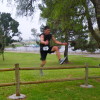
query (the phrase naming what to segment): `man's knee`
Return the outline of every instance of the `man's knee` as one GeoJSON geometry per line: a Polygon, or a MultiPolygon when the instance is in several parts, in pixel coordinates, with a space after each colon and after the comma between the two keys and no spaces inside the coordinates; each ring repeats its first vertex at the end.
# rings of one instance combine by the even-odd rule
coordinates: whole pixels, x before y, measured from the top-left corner
{"type": "Polygon", "coordinates": [[[54,50],[57,51],[59,50],[58,46],[54,46],[54,50]]]}

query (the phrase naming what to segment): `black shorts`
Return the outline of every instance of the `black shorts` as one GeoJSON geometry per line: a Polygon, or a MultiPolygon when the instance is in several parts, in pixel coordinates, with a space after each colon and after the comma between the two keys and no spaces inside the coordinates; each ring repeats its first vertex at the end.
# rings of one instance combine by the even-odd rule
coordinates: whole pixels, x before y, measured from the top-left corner
{"type": "Polygon", "coordinates": [[[41,57],[40,60],[44,61],[44,59],[45,61],[48,53],[50,53],[48,54],[53,53],[56,51],[51,51],[53,47],[49,47],[49,50],[48,51],[44,51],[40,49],[40,53],[41,57]]]}

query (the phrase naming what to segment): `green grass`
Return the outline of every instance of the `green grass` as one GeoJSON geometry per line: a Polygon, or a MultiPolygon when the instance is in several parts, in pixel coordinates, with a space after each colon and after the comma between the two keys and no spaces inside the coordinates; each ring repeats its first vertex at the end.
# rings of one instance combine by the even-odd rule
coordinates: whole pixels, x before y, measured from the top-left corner
{"type": "MultiPolygon", "coordinates": [[[[89,84],[93,85],[95,87],[93,88],[88,89],[84,88],[80,88],[80,84],[84,84],[84,80],[72,81],[61,82],[53,83],[41,84],[35,85],[37,84],[31,85],[21,85],[21,93],[26,95],[27,96],[26,100],[100,100],[100,81],[94,79],[90,79],[92,80],[89,80],[89,84]]],[[[41,77],[38,70],[35,71],[35,70],[20,71],[21,81],[33,81],[55,79],[71,77],[71,78],[78,77],[84,77],[84,69],[65,69],[61,70],[44,70],[44,76],[41,77]]],[[[6,52],[5,55],[5,61],[2,61],[2,57],[0,55],[0,68],[14,68],[14,64],[19,63],[20,65],[20,67],[39,67],[40,63],[40,56],[39,54],[25,53],[14,53],[6,52]]],[[[70,63],[68,64],[59,65],[57,58],[55,55],[48,55],[47,60],[47,65],[46,63],[45,67],[56,67],[61,66],[59,67],[66,66],[72,66],[85,65],[85,63],[88,63],[88,65],[96,65],[100,64],[100,58],[96,58],[86,57],[82,55],[69,55],[69,59],[70,63]]],[[[15,93],[15,86],[10,86],[6,87],[0,87],[0,100],[8,100],[8,98],[7,97],[15,93]]],[[[8,83],[15,82],[14,71],[11,71],[7,72],[0,72],[0,83],[8,83]]],[[[96,68],[94,69],[89,69],[89,75],[92,76],[100,76],[100,69],[96,68]]]]}

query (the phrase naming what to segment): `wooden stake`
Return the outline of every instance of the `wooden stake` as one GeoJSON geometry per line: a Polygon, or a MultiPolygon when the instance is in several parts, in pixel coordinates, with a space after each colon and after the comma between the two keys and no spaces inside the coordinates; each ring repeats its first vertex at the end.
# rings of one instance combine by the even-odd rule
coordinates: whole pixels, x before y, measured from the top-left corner
{"type": "Polygon", "coordinates": [[[88,65],[86,63],[85,74],[85,85],[88,86],[88,65]]]}
{"type": "Polygon", "coordinates": [[[15,64],[15,73],[16,85],[16,96],[20,96],[20,77],[19,68],[19,64],[15,64]]]}

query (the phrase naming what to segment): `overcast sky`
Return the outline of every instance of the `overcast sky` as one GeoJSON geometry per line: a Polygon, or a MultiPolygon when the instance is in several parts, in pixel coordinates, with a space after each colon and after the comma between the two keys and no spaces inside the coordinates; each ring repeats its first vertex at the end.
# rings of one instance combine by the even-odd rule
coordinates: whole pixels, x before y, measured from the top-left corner
{"type": "Polygon", "coordinates": [[[40,15],[40,10],[37,10],[34,15],[33,19],[30,17],[20,17],[16,16],[16,10],[14,6],[8,5],[7,4],[6,0],[3,1],[5,2],[1,3],[0,4],[0,12],[4,12],[11,13],[11,15],[15,20],[19,22],[19,31],[23,34],[20,36],[24,39],[34,38],[33,37],[31,34],[31,29],[33,28],[37,29],[37,32],[40,33],[40,28],[41,24],[44,24],[39,21],[40,15]]]}

